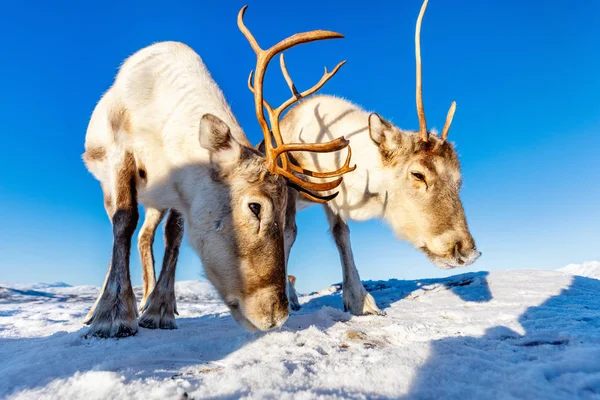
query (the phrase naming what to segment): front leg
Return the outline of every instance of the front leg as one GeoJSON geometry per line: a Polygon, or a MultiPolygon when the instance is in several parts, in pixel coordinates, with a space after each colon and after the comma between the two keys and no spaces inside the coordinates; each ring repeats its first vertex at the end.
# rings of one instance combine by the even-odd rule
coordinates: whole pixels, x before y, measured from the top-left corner
{"type": "Polygon", "coordinates": [[[139,323],[143,327],[151,329],[176,329],[175,315],[177,311],[174,287],[176,266],[180,247],[182,241],[184,221],[182,216],[178,211],[171,209],[165,225],[165,232],[164,236],[165,244],[165,252],[163,260],[163,264],[158,282],[145,303],[139,323]]]}
{"type": "MultiPolygon", "coordinates": [[[[284,248],[286,267],[286,273],[288,268],[291,249],[297,237],[297,230],[296,217],[298,192],[292,188],[288,188],[288,196],[284,232],[284,248]]],[[[300,306],[293,282],[288,279],[286,282],[286,290],[289,304],[291,309],[295,311],[299,310],[300,306]]]]}
{"type": "Polygon", "coordinates": [[[138,223],[138,214],[135,185],[135,174],[136,170],[134,156],[130,153],[125,153],[112,172],[114,187],[106,188],[112,190],[109,197],[106,192],[104,196],[113,199],[112,207],[107,207],[113,226],[113,249],[108,273],[102,290],[96,303],[88,316],[86,323],[90,325],[88,335],[103,337],[127,337],[135,334],[138,330],[136,300],[132,288],[130,279],[129,262],[132,237],[138,223]]]}
{"type": "Polygon", "coordinates": [[[288,301],[292,310],[297,311],[299,310],[301,306],[300,306],[294,284],[290,279],[291,275],[288,275],[287,288],[286,286],[287,292],[288,301]]]}
{"type": "Polygon", "coordinates": [[[332,234],[338,249],[343,269],[343,301],[345,311],[349,311],[354,315],[368,315],[372,314],[381,315],[386,315],[378,307],[372,295],[367,292],[362,283],[355,265],[350,240],[350,233],[349,228],[345,221],[338,215],[333,212],[326,204],[324,207],[326,212],[332,234]]]}

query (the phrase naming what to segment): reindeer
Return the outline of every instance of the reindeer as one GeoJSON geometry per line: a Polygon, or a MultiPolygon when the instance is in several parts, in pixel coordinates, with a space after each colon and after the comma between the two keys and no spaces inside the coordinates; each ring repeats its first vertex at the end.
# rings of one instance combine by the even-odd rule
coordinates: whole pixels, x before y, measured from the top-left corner
{"type": "MultiPolygon", "coordinates": [[[[287,113],[280,125],[284,141],[318,142],[343,132],[350,141],[358,167],[353,173],[346,176],[337,197],[324,205],[331,231],[339,252],[343,270],[343,307],[354,315],[383,314],[372,297],[363,287],[353,257],[347,220],[361,221],[380,217],[389,224],[396,235],[409,241],[417,248],[424,252],[436,266],[446,269],[472,264],[480,255],[468,227],[460,197],[461,175],[459,161],[453,145],[447,141],[448,132],[456,109],[456,102],[452,103],[440,136],[428,132],[423,104],[422,91],[420,44],[421,23],[429,0],[424,0],[418,17],[415,34],[416,72],[416,99],[420,128],[418,132],[400,129],[376,113],[368,112],[343,99],[321,95],[302,101],[287,113]]],[[[308,170],[321,171],[340,165],[339,155],[325,155],[317,158],[305,154],[293,153],[297,171],[308,170]]],[[[298,198],[299,202],[289,201],[285,231],[287,256],[296,237],[295,212],[307,205],[307,200],[298,198]]],[[[291,284],[288,293],[292,309],[300,308],[291,284]]],[[[317,178],[319,174],[308,174],[317,178]]]]}
{"type": "MultiPolygon", "coordinates": [[[[279,133],[279,115],[298,100],[295,96],[276,109],[271,108],[263,98],[263,81],[267,66],[273,57],[294,46],[314,41],[344,37],[339,33],[318,30],[296,34],[265,50],[261,49],[243,22],[244,6],[238,14],[238,25],[257,54],[256,72],[252,86],[257,115],[266,140],[266,154],[259,153],[248,140],[217,85],[199,56],[189,46],[176,42],[161,42],[142,49],[130,56],[121,66],[113,84],[96,105],[88,126],[83,157],[86,167],[100,183],[106,211],[113,227],[113,249],[109,267],[101,293],[87,316],[88,334],[103,337],[123,337],[133,335],[138,331],[138,311],[130,279],[129,264],[131,241],[138,222],[138,202],[146,208],[146,217],[138,239],[145,279],[142,313],[139,324],[145,328],[175,329],[176,306],[174,288],[176,262],[186,220],[190,243],[200,257],[208,278],[216,288],[237,322],[249,330],[269,330],[281,326],[289,316],[283,233],[289,186],[313,201],[326,202],[335,196],[322,196],[314,192],[331,191],[342,183],[342,175],[352,169],[347,166],[323,174],[336,179],[318,183],[303,180],[286,165],[278,165],[277,159],[290,151],[333,152],[346,148],[349,142],[342,137],[328,143],[311,144],[299,143],[284,144],[279,133]],[[165,254],[159,280],[155,283],[151,245],[157,225],[168,212],[165,228],[165,254]],[[264,106],[270,115],[270,129],[264,115],[264,106]],[[270,139],[271,129],[276,137],[275,144],[270,139]]],[[[341,62],[331,73],[327,72],[316,85],[301,94],[307,96],[319,90],[341,67],[341,62]]],[[[282,57],[282,69],[289,78],[282,57]]]]}

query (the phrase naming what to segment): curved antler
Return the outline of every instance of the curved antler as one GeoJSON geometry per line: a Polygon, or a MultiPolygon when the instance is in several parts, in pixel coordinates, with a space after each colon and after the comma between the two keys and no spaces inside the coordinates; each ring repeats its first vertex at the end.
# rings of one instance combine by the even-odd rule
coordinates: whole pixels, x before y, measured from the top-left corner
{"type": "Polygon", "coordinates": [[[453,118],[456,108],[456,102],[452,102],[452,103],[448,112],[447,116],[446,121],[441,134],[441,139],[446,140],[453,118]]]}
{"type": "Polygon", "coordinates": [[[323,76],[313,87],[300,93],[297,90],[288,72],[283,54],[280,58],[280,65],[285,79],[293,96],[275,109],[263,98],[263,85],[265,73],[268,65],[272,58],[286,50],[297,45],[325,39],[343,38],[344,36],[335,32],[320,30],[298,33],[281,41],[268,49],[262,49],[242,20],[247,6],[243,6],[238,15],[238,27],[247,39],[257,56],[257,62],[255,72],[251,72],[248,81],[248,87],[254,95],[256,114],[265,138],[265,149],[267,166],[270,172],[285,177],[290,185],[298,190],[311,200],[321,202],[327,202],[338,194],[319,196],[309,191],[329,191],[340,185],[342,181],[341,175],[354,170],[357,166],[349,167],[351,153],[349,149],[347,160],[343,167],[335,171],[327,172],[317,172],[303,169],[291,163],[287,156],[289,151],[305,151],[322,153],[338,151],[348,147],[349,142],[342,137],[326,143],[312,144],[299,143],[291,144],[284,144],[280,131],[279,120],[283,112],[294,103],[318,91],[330,78],[334,76],[345,62],[341,62],[329,73],[326,68],[323,76]],[[335,180],[324,182],[310,182],[297,177],[292,172],[300,173],[311,177],[320,178],[339,177],[335,180]],[[268,123],[264,114],[265,108],[269,119],[268,123]],[[277,158],[281,159],[281,168],[277,162],[277,158]],[[272,132],[275,142],[271,139],[272,132]]]}
{"type": "Polygon", "coordinates": [[[415,32],[415,46],[416,68],[416,102],[420,128],[419,136],[422,141],[428,141],[428,134],[422,95],[422,69],[421,60],[420,39],[420,35],[422,20],[428,4],[428,0],[424,0],[417,20],[415,32]]]}
{"type": "MultiPolygon", "coordinates": [[[[416,102],[420,128],[419,133],[420,140],[427,142],[428,140],[428,134],[422,95],[422,67],[421,60],[420,35],[422,20],[428,4],[428,0],[424,0],[417,20],[415,32],[415,46],[416,68],[416,102]]],[[[441,138],[445,141],[456,109],[456,103],[452,102],[451,106],[448,112],[445,124],[442,131],[441,138]]]]}

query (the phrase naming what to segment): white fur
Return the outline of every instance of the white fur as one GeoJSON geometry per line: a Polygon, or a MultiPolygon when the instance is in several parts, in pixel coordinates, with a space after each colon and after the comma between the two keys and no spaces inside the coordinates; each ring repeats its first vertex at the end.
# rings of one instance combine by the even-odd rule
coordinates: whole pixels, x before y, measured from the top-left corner
{"type": "MultiPolygon", "coordinates": [[[[174,176],[168,176],[179,167],[210,164],[210,152],[200,145],[198,129],[200,118],[207,113],[217,116],[228,125],[234,138],[242,144],[250,145],[224,97],[200,58],[192,49],[181,43],[173,42],[161,42],[145,48],[132,55],[122,66],[114,84],[100,101],[94,112],[88,128],[85,145],[86,149],[94,147],[110,148],[120,144],[132,150],[138,163],[143,164],[147,170],[148,181],[146,187],[138,189],[138,201],[146,207],[186,209],[173,187],[178,182],[186,197],[193,200],[193,206],[187,212],[201,208],[205,202],[213,200],[209,169],[200,167],[174,176]],[[115,139],[108,125],[107,112],[120,103],[127,109],[136,131],[134,135],[120,135],[115,139]]],[[[100,181],[105,181],[104,168],[91,170],[100,181]]]]}
{"type": "MultiPolygon", "coordinates": [[[[93,154],[93,149],[106,149],[106,156],[102,160],[86,157],[86,166],[101,183],[105,192],[114,193],[116,171],[126,152],[132,153],[137,167],[145,170],[147,178],[136,177],[137,201],[149,209],[163,210],[172,209],[180,211],[187,222],[189,240],[204,261],[212,265],[213,271],[207,270],[207,275],[224,297],[239,286],[240,278],[237,266],[248,261],[237,259],[231,248],[235,240],[232,233],[221,232],[220,224],[224,216],[231,216],[231,197],[244,195],[245,190],[255,190],[260,185],[237,178],[235,182],[227,181],[228,186],[215,179],[216,168],[234,170],[240,163],[241,147],[252,147],[233,114],[222,93],[199,56],[188,46],[175,42],[161,42],[140,50],[123,63],[113,85],[100,100],[91,117],[85,141],[86,153],[93,154]],[[210,149],[216,129],[221,132],[229,130],[229,145],[210,149]],[[125,109],[126,117],[118,130],[114,133],[114,114],[125,109]],[[212,121],[200,120],[209,113],[220,120],[219,127],[212,121]],[[218,280],[214,270],[218,266],[218,280]]],[[[262,329],[271,324],[258,319],[253,323],[262,329]]],[[[288,316],[281,311],[276,317],[283,322],[288,316]]]]}
{"type": "MultiPolygon", "coordinates": [[[[356,170],[345,175],[342,185],[333,191],[339,191],[339,195],[325,205],[345,220],[363,221],[384,216],[385,210],[385,194],[389,187],[389,180],[393,178],[383,167],[378,147],[369,136],[368,119],[370,112],[365,111],[349,101],[331,96],[315,96],[304,101],[293,109],[293,118],[284,119],[281,130],[285,142],[325,142],[342,136],[350,140],[352,151],[351,165],[357,164],[356,170]],[[366,198],[365,194],[380,194],[380,196],[366,198]]],[[[342,165],[347,153],[343,151],[338,153],[299,154],[305,164],[320,171],[334,170],[342,165]]],[[[299,211],[307,205],[299,205],[299,211]]]]}
{"type": "MultiPolygon", "coordinates": [[[[343,136],[350,141],[352,152],[351,165],[357,164],[356,170],[345,175],[343,182],[335,191],[339,191],[338,196],[324,205],[340,254],[344,275],[344,306],[356,315],[381,313],[362,285],[352,255],[346,220],[364,221],[374,218],[382,218],[391,226],[397,236],[410,240],[417,247],[427,246],[433,250],[444,249],[458,237],[471,238],[465,224],[457,224],[456,228],[439,237],[434,237],[427,232],[427,222],[424,218],[424,212],[415,209],[405,201],[407,188],[406,178],[410,164],[402,164],[392,167],[385,164],[379,147],[392,148],[398,145],[394,138],[385,135],[400,135],[406,140],[417,140],[417,133],[412,131],[401,131],[395,127],[385,130],[386,134],[376,140],[370,134],[369,123],[371,112],[366,111],[346,100],[331,96],[315,96],[303,101],[289,112],[284,119],[281,130],[285,142],[325,142],[343,136]],[[407,226],[420,228],[407,231],[407,226]]],[[[347,152],[342,154],[330,153],[316,155],[303,153],[293,154],[304,168],[317,171],[335,170],[343,165],[347,152]]],[[[452,268],[461,263],[465,265],[475,261],[480,253],[475,250],[458,263],[442,257],[430,256],[435,264],[443,268],[452,268]]],[[[442,162],[436,162],[437,173],[451,176],[449,181],[460,182],[460,171],[448,170],[442,162]]],[[[381,132],[384,124],[376,117],[371,119],[374,132],[381,132]]],[[[303,206],[299,205],[297,209],[301,210],[303,206]]]]}

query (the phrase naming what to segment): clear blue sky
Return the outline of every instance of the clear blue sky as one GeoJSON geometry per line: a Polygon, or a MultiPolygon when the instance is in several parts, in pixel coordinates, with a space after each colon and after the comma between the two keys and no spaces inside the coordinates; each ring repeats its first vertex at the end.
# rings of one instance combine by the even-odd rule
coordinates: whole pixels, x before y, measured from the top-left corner
{"type": "MultiPolygon", "coordinates": [[[[429,124],[440,128],[451,100],[459,105],[449,137],[456,143],[465,176],[462,196],[473,235],[484,256],[473,266],[450,273],[487,269],[556,268],[572,262],[600,259],[600,23],[600,2],[594,0],[530,2],[517,1],[431,0],[424,21],[422,35],[424,98],[429,124]]],[[[63,281],[73,284],[102,284],[110,256],[111,226],[104,212],[99,184],[86,170],[80,159],[88,120],[101,94],[111,85],[120,62],[135,51],[156,41],[173,40],[185,42],[199,53],[224,92],[247,135],[256,145],[261,136],[245,81],[256,60],[235,23],[242,2],[116,2],[25,2],[3,2],[0,8],[0,122],[0,281],[63,281]]],[[[418,129],[414,96],[414,26],[421,0],[353,2],[312,0],[299,2],[250,1],[245,21],[264,47],[298,31],[327,28],[347,35],[345,39],[307,45],[289,52],[287,62],[298,88],[307,88],[320,78],[324,64],[331,67],[344,58],[349,61],[322,91],[347,98],[394,121],[401,128],[418,129]]],[[[379,221],[350,224],[355,256],[362,279],[419,278],[448,275],[430,264],[424,255],[394,238],[390,230],[379,221]]],[[[341,266],[321,208],[315,207],[299,214],[299,236],[291,257],[290,272],[297,276],[299,291],[316,290],[341,279],[341,266]]],[[[177,279],[198,279],[203,272],[198,258],[185,243],[177,279]]],[[[288,97],[287,88],[276,67],[268,76],[267,95],[272,104],[288,97]]],[[[140,283],[139,256],[133,250],[132,275],[135,285],[140,283]]],[[[155,243],[160,261],[162,241],[155,243]]]]}

